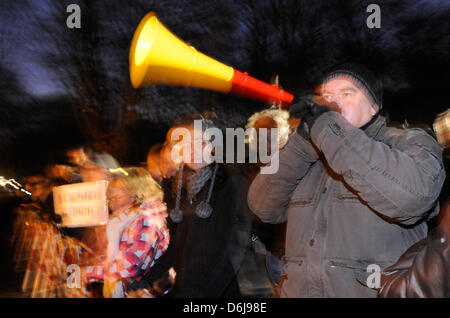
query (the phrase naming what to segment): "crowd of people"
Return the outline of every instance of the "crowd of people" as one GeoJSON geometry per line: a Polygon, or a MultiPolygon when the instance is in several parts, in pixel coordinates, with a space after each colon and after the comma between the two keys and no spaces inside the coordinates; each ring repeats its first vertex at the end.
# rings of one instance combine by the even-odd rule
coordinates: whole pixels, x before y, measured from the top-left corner
{"type": "MultiPolygon", "coordinates": [[[[25,238],[26,229],[21,226],[32,212],[40,223],[51,225],[52,235],[62,242],[66,238],[81,251],[75,259],[82,269],[83,291],[71,296],[84,297],[238,297],[244,296],[271,297],[277,296],[277,284],[271,281],[266,269],[266,258],[275,256],[266,250],[266,244],[273,247],[273,253],[281,257],[283,226],[272,227],[262,224],[248,209],[246,196],[251,176],[255,171],[243,166],[236,165],[178,162],[173,160],[171,153],[176,144],[171,139],[172,132],[178,127],[185,127],[194,137],[194,120],[203,120],[206,129],[206,122],[201,115],[182,118],[168,131],[166,143],[150,147],[145,167],[122,167],[110,154],[97,152],[83,145],[66,151],[67,164],[56,164],[48,167],[44,176],[33,176],[25,179],[25,189],[31,193],[30,197],[23,195],[24,203],[19,207],[17,215],[26,213],[28,217],[17,217],[15,234],[31,243],[39,240],[42,231],[36,230],[34,236],[25,238]],[[110,215],[107,224],[87,227],[61,227],[61,216],[55,213],[52,189],[58,185],[108,180],[108,189],[106,195],[110,215]],[[202,205],[208,212],[199,212],[202,205]]],[[[22,291],[29,291],[30,296],[68,296],[68,291],[55,288],[50,292],[34,287],[34,281],[27,278],[22,291]]],[[[21,250],[28,272],[34,268],[42,268],[35,259],[30,258],[31,248],[23,255],[24,247],[16,243],[16,251],[21,250]]],[[[64,249],[46,253],[54,256],[45,258],[47,263],[56,263],[56,259],[65,258],[64,249]]],[[[48,275],[41,271],[39,280],[48,279],[48,275]]],[[[60,284],[65,285],[63,269],[60,278],[60,284]]],[[[71,262],[66,262],[59,267],[67,267],[71,262]]]]}
{"type": "MultiPolygon", "coordinates": [[[[110,154],[96,152],[85,146],[67,150],[68,165],[52,165],[47,168],[44,176],[33,176],[24,180],[30,199],[21,193],[25,201],[17,211],[31,211],[35,217],[29,222],[52,224],[52,233],[80,251],[76,257],[67,257],[68,248],[54,255],[66,261],[58,264],[62,268],[75,260],[80,264],[84,291],[75,297],[349,297],[450,297],[449,219],[448,204],[440,214],[437,228],[430,232],[426,222],[439,214],[439,197],[445,176],[441,147],[433,136],[424,130],[410,127],[389,127],[383,111],[381,80],[366,68],[356,64],[344,64],[327,72],[310,95],[301,99],[287,111],[273,109],[264,111],[248,120],[253,128],[280,128],[284,120],[288,134],[279,138],[278,149],[269,149],[269,154],[279,156],[279,169],[273,174],[260,173],[261,162],[240,164],[209,162],[202,154],[212,143],[202,137],[207,128],[218,128],[213,119],[198,114],[177,119],[167,133],[165,142],[150,147],[145,167],[122,167],[110,154]],[[80,228],[60,227],[60,216],[54,213],[52,188],[59,185],[108,180],[107,200],[110,215],[107,224],[80,228]],[[370,265],[377,265],[378,284],[370,284],[370,265]],[[174,135],[177,128],[182,128],[190,134],[189,142],[174,135]],[[178,161],[172,155],[181,148],[184,152],[178,161]]],[[[55,288],[49,296],[64,297],[69,295],[55,288]]],[[[20,237],[23,227],[17,226],[16,234],[20,237]]],[[[22,216],[16,224],[22,224],[26,218],[22,216]]]]}

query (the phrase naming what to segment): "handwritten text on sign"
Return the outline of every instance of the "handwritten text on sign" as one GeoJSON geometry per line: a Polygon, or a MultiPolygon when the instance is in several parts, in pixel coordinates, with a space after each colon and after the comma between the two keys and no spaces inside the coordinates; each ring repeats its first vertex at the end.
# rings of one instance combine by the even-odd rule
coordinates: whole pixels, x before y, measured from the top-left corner
{"type": "Polygon", "coordinates": [[[106,224],[108,220],[108,209],[106,201],[106,197],[107,181],[99,181],[95,182],[79,183],[54,187],[53,190],[55,213],[62,216],[62,227],[80,227],[102,225],[106,224]]]}

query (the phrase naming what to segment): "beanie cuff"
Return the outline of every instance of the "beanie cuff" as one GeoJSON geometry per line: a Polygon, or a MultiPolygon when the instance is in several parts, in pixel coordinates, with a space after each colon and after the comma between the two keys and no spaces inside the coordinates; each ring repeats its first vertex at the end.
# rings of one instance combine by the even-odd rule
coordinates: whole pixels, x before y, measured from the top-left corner
{"type": "Polygon", "coordinates": [[[323,80],[323,84],[325,84],[331,80],[334,79],[339,78],[343,78],[350,81],[359,89],[365,91],[366,95],[372,104],[377,104],[381,109],[381,106],[377,100],[376,96],[364,80],[362,79],[355,73],[347,71],[342,71],[338,72],[335,72],[330,74],[323,80]]]}

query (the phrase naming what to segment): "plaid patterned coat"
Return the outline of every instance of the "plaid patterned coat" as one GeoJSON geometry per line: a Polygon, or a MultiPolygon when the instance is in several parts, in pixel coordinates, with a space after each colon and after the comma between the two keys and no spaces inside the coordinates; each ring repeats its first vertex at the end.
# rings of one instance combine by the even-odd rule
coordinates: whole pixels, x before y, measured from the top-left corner
{"type": "Polygon", "coordinates": [[[112,261],[105,261],[104,263],[88,267],[86,274],[88,281],[102,281],[106,278],[121,279],[130,279],[139,280],[146,274],[156,261],[167,249],[169,242],[169,232],[166,225],[166,205],[161,201],[155,198],[150,198],[140,206],[140,211],[136,217],[126,226],[120,235],[120,239],[118,252],[112,261]]]}

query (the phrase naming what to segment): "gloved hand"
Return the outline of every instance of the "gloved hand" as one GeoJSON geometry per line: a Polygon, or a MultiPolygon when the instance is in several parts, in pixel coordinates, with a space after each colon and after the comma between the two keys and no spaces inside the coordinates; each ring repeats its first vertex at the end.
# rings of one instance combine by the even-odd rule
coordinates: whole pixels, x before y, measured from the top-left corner
{"type": "Polygon", "coordinates": [[[320,105],[313,101],[311,97],[302,97],[297,103],[291,106],[289,110],[292,117],[299,118],[303,119],[297,128],[297,132],[304,138],[308,140],[310,139],[310,132],[316,120],[324,113],[330,111],[337,111],[338,107],[336,103],[326,103],[322,100],[318,101],[320,105]]]}

